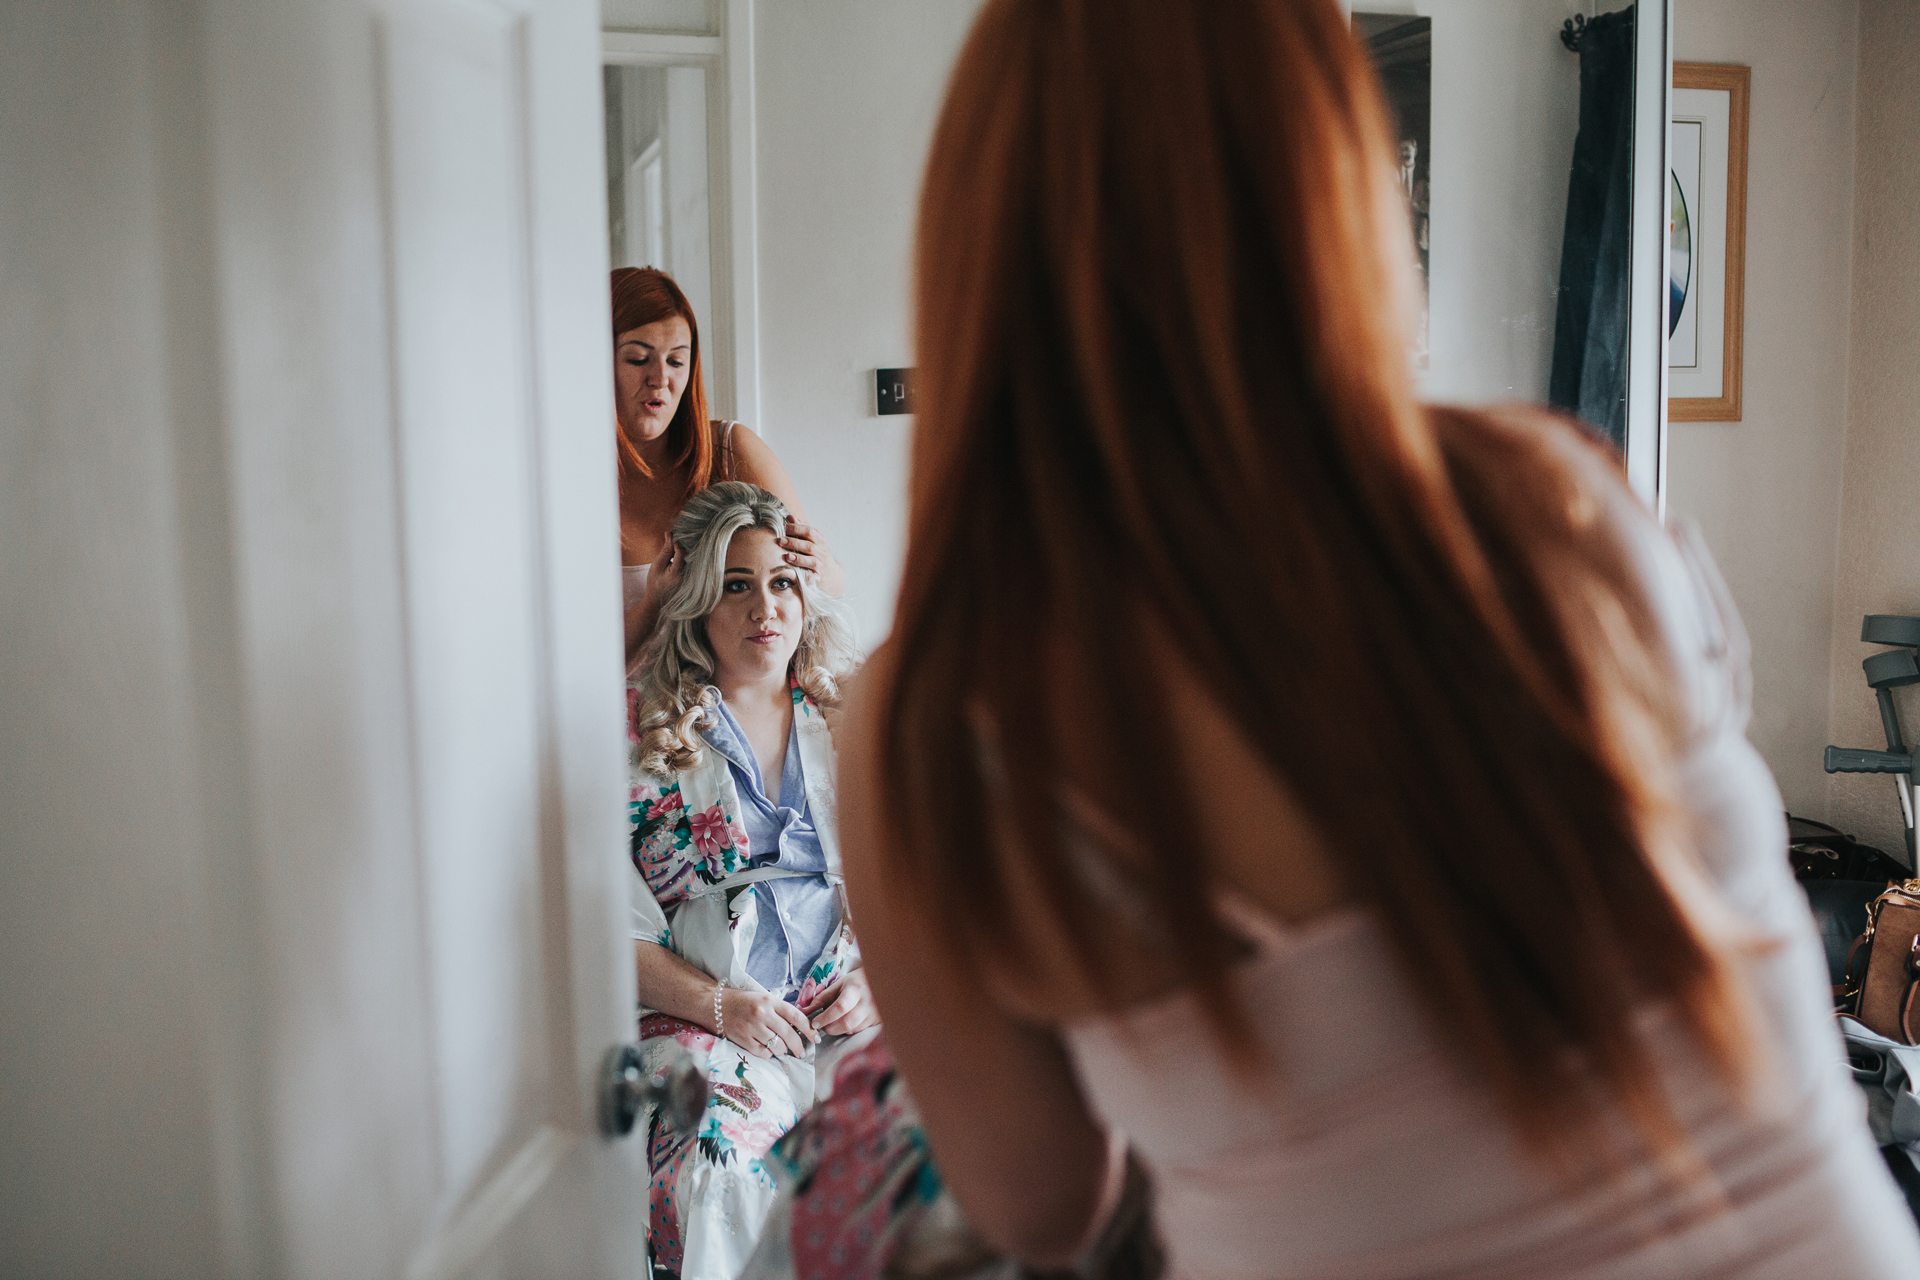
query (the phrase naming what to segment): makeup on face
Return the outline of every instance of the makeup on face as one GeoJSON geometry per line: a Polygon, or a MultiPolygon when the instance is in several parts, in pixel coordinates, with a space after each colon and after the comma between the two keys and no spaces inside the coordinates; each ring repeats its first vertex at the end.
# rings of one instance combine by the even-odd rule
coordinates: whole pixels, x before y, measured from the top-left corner
{"type": "Polygon", "coordinates": [[[620,421],[632,439],[652,440],[664,433],[679,407],[690,373],[693,355],[691,330],[682,316],[674,315],[622,333],[616,343],[615,360],[617,404],[620,421]]]}
{"type": "Polygon", "coordinates": [[[707,617],[708,638],[722,680],[756,678],[785,670],[797,647],[804,618],[801,573],[788,563],[773,531],[751,527],[735,534],[728,548],[720,601],[707,617]]]}

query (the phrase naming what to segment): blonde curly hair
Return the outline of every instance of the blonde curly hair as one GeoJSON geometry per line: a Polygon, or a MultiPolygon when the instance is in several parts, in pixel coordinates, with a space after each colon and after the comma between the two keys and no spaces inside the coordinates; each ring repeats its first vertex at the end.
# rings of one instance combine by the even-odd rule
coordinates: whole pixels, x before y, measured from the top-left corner
{"type": "MultiPolygon", "coordinates": [[[[711,485],[690,498],[673,524],[670,536],[683,558],[680,579],[662,606],[659,624],[639,659],[629,683],[640,693],[635,764],[646,774],[662,777],[699,764],[705,751],[697,729],[713,720],[720,693],[712,684],[714,658],[706,630],[706,618],[722,600],[727,552],[734,534],[755,527],[783,537],[788,511],[775,495],[756,485],[729,480],[711,485]]],[[[814,573],[797,571],[803,613],[800,638],[788,669],[795,683],[822,709],[838,705],[840,681],[859,663],[849,608],[819,588],[814,573]]]]}

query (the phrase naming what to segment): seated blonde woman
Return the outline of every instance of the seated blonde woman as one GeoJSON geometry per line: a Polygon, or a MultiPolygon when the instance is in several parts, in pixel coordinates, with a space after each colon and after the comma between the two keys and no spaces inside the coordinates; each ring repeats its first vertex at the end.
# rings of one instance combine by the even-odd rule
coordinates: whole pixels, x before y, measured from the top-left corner
{"type": "Polygon", "coordinates": [[[629,693],[634,930],[642,1044],[649,1070],[681,1045],[708,1054],[709,1103],[696,1134],[679,1133],[657,1115],[648,1129],[650,1251],[657,1274],[731,1280],[743,1267],[773,1200],[774,1185],[762,1157],[812,1104],[822,1045],[842,1045],[877,1022],[844,905],[834,810],[833,746],[825,715],[856,655],[842,605],[819,589],[813,574],[789,563],[781,545],[788,512],[774,495],[752,484],[723,481],[691,497],[670,530],[686,566],[662,608],[659,628],[635,669],[629,693]]]}

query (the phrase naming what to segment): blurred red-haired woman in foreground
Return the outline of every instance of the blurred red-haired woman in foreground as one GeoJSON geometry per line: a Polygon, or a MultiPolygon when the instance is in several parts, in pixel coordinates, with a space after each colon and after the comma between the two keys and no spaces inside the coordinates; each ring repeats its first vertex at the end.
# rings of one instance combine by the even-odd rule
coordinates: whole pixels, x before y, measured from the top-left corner
{"type": "Polygon", "coordinates": [[[962,56],[937,130],[922,199],[917,266],[919,387],[908,552],[893,638],[870,665],[843,741],[846,869],[875,994],[944,1175],[986,1238],[1034,1262],[1063,1263],[1098,1230],[1130,1140],[1152,1172],[1173,1273],[1214,1276],[1920,1275],[1920,1242],[1860,1119],[1829,1016],[1821,948],[1787,867],[1777,791],[1745,737],[1742,633],[1703,551],[1669,539],[1577,429],[1533,411],[1470,412],[1417,405],[1407,375],[1407,238],[1377,86],[1332,0],[989,0],[962,56]]]}
{"type": "Polygon", "coordinates": [[[791,515],[781,544],[788,563],[815,573],[822,590],[838,597],[845,589],[844,571],[805,516],[792,483],[780,461],[755,433],[736,422],[709,419],[702,377],[698,323],[686,298],[670,276],[654,268],[624,267],[611,272],[611,293],[627,652],[630,665],[651,631],[672,585],[676,561],[666,535],[687,498],[714,482],[733,479],[756,484],[777,495],[791,515]]]}

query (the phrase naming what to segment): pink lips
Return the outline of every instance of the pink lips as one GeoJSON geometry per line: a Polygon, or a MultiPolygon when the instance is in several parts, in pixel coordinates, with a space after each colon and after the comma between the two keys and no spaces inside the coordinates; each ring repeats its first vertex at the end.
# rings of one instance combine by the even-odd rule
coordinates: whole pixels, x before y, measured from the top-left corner
{"type": "Polygon", "coordinates": [[[765,645],[770,644],[779,639],[781,633],[774,631],[763,631],[747,637],[750,642],[765,645]]]}

